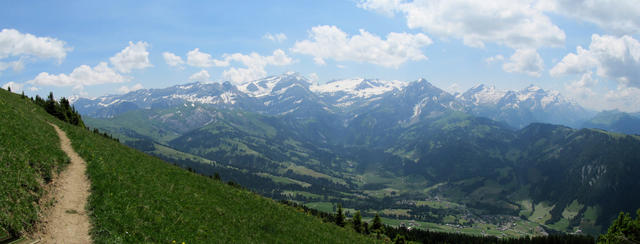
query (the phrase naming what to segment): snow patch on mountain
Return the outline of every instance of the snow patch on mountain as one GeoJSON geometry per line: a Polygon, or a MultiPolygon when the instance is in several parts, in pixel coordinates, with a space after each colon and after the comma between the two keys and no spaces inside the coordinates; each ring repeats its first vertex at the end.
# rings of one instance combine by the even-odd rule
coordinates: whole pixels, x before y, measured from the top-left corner
{"type": "Polygon", "coordinates": [[[298,73],[292,72],[288,72],[284,74],[276,76],[272,76],[238,85],[237,88],[240,91],[252,97],[263,97],[268,95],[272,95],[276,92],[280,92],[277,94],[282,94],[289,88],[296,85],[305,84],[309,84],[312,82],[298,73]],[[287,87],[278,89],[275,92],[274,90],[281,81],[300,81],[287,87]]]}
{"type": "Polygon", "coordinates": [[[374,79],[374,80],[359,78],[355,79],[349,79],[332,81],[324,84],[317,85],[313,85],[310,87],[311,91],[319,93],[333,93],[344,92],[352,96],[362,98],[369,98],[373,96],[380,95],[395,89],[402,90],[407,84],[406,82],[398,81],[397,80],[387,81],[374,79]]]}
{"type": "Polygon", "coordinates": [[[470,102],[475,105],[492,104],[496,104],[506,95],[507,91],[496,89],[495,86],[488,86],[481,84],[471,88],[467,92],[457,95],[456,98],[466,102],[470,102]]]}

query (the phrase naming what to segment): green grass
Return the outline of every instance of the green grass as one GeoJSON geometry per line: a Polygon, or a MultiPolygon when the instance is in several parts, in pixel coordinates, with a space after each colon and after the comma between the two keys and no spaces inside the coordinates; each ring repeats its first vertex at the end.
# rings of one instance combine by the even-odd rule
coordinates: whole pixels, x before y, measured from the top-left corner
{"type": "Polygon", "coordinates": [[[584,206],[585,205],[580,204],[577,200],[573,200],[571,204],[564,209],[562,213],[563,218],[570,220],[577,216],[584,206]]]}
{"type": "Polygon", "coordinates": [[[5,90],[0,89],[0,230],[4,229],[14,236],[27,231],[31,231],[33,225],[37,220],[41,210],[38,203],[45,191],[43,186],[52,178],[56,171],[62,169],[68,162],[66,155],[60,150],[59,140],[52,126],[44,121],[50,121],[57,124],[62,124],[59,120],[49,115],[41,108],[32,103],[29,99],[24,99],[15,94],[11,94],[5,90]]]}
{"type": "Polygon", "coordinates": [[[533,212],[533,205],[531,201],[532,200],[522,200],[517,202],[520,205],[521,209],[519,213],[520,216],[526,217],[530,217],[533,212]]]}
{"type": "Polygon", "coordinates": [[[0,228],[0,242],[1,242],[10,238],[10,236],[4,229],[0,228]]]}
{"type": "Polygon", "coordinates": [[[88,163],[88,174],[92,184],[92,193],[89,202],[94,227],[91,232],[96,243],[131,242],[136,243],[145,242],[164,243],[174,241],[192,243],[209,242],[238,243],[275,242],[280,243],[319,242],[324,243],[343,242],[371,242],[372,240],[345,229],[332,225],[283,205],[245,190],[237,189],[220,182],[188,172],[110,140],[105,139],[75,128],[67,128],[75,149],[88,163]]]}
{"type": "Polygon", "coordinates": [[[154,146],[155,150],[151,152],[152,154],[157,155],[163,156],[168,158],[181,159],[187,159],[191,161],[196,162],[203,164],[214,165],[218,165],[217,163],[208,159],[195,155],[179,151],[169,147],[159,144],[155,143],[154,146]]]}
{"type": "Polygon", "coordinates": [[[0,229],[7,229],[11,234],[31,229],[37,219],[39,208],[37,203],[43,192],[42,187],[43,179],[52,177],[51,170],[62,167],[68,161],[59,147],[58,137],[52,127],[44,121],[51,121],[59,125],[71,139],[73,147],[88,163],[87,173],[92,184],[88,208],[92,224],[91,235],[95,243],[170,243],[174,241],[192,243],[372,243],[372,239],[297,211],[292,208],[242,189],[235,188],[216,180],[194,174],[100,136],[81,128],[65,124],[52,117],[35,105],[5,91],[0,91],[0,176],[0,229]]]}
{"type": "Polygon", "coordinates": [[[310,208],[317,209],[317,210],[329,213],[334,213],[334,204],[330,202],[312,202],[308,203],[305,203],[304,205],[310,208]]]}
{"type": "Polygon", "coordinates": [[[541,202],[537,204],[536,204],[534,208],[534,212],[532,214],[529,218],[530,221],[535,222],[540,224],[544,224],[547,220],[551,219],[551,215],[550,212],[553,208],[555,206],[550,206],[546,203],[545,202],[541,202]]]}
{"type": "Polygon", "coordinates": [[[311,185],[309,183],[280,176],[276,176],[266,173],[256,173],[256,175],[269,178],[276,183],[283,184],[295,184],[299,185],[303,187],[310,187],[311,185]]]}

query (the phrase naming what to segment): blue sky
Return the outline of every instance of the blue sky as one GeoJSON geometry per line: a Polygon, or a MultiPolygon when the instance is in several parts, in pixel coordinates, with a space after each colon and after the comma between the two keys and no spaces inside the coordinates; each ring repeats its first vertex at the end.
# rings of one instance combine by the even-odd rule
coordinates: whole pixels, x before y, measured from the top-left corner
{"type": "Polygon", "coordinates": [[[579,1],[575,0],[495,1],[486,3],[466,0],[433,1],[371,0],[361,1],[336,1],[61,1],[34,2],[18,1],[3,1],[0,6],[0,84],[33,95],[45,95],[51,90],[58,96],[80,95],[92,97],[144,88],[160,88],[193,81],[219,82],[227,79],[237,83],[290,71],[296,71],[321,83],[336,79],[359,77],[412,81],[423,77],[447,91],[462,91],[481,83],[495,86],[500,89],[521,89],[531,84],[558,91],[588,108],[639,111],[640,105],[640,7],[632,1],[579,1]]]}

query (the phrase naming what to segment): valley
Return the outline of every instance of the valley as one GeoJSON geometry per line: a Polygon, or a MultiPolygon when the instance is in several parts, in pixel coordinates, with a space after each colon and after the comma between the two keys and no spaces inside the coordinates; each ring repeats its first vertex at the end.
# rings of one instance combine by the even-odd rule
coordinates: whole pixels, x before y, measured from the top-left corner
{"type": "Polygon", "coordinates": [[[481,86],[459,95],[452,95],[423,80],[408,82],[355,79],[316,85],[295,73],[287,73],[235,86],[230,83],[195,83],[160,89],[145,89],[126,94],[75,100],[73,105],[82,113],[86,124],[112,134],[128,145],[182,167],[206,175],[217,174],[270,198],[289,200],[332,213],[339,202],[350,215],[359,209],[366,219],[378,213],[388,224],[448,232],[508,236],[544,235],[551,233],[602,233],[619,211],[633,211],[640,200],[631,193],[640,188],[634,176],[640,174],[640,154],[633,148],[640,148],[640,137],[592,129],[577,129],[548,123],[578,124],[581,117],[585,121],[594,114],[554,93],[531,87],[515,92],[496,92],[481,86]],[[558,112],[568,115],[572,120],[559,121],[558,112]]]}

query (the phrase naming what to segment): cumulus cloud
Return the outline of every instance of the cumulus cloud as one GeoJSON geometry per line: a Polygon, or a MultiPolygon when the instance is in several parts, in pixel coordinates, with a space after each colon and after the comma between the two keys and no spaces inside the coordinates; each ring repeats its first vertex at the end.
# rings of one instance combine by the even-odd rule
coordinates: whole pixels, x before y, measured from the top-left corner
{"type": "Polygon", "coordinates": [[[19,71],[23,69],[27,60],[36,59],[55,59],[59,63],[66,57],[67,53],[73,49],[66,47],[66,42],[50,37],[38,37],[28,33],[22,33],[14,29],[3,29],[0,32],[0,71],[11,69],[15,71],[19,71]],[[12,61],[2,61],[7,59],[12,61]]]}
{"type": "Polygon", "coordinates": [[[489,64],[496,62],[501,62],[505,60],[503,59],[505,59],[503,55],[494,55],[496,56],[492,56],[485,59],[485,62],[489,64]]]}
{"type": "Polygon", "coordinates": [[[600,101],[596,101],[593,97],[597,93],[592,88],[599,82],[592,77],[592,72],[588,72],[583,74],[580,79],[564,85],[568,95],[575,98],[580,102],[585,105],[591,107],[596,107],[600,101]]]}
{"type": "Polygon", "coordinates": [[[532,49],[517,49],[515,53],[510,57],[508,61],[503,64],[503,70],[507,72],[514,73],[522,73],[527,75],[536,77],[540,77],[542,72],[544,68],[544,63],[541,57],[536,50],[532,49]]]}
{"type": "Polygon", "coordinates": [[[287,37],[284,33],[280,33],[274,34],[268,33],[264,35],[263,38],[276,42],[280,43],[286,40],[287,38],[287,37]]]}
{"type": "Polygon", "coordinates": [[[195,49],[188,52],[187,55],[187,64],[191,66],[203,68],[206,68],[214,66],[219,67],[225,67],[229,65],[228,61],[222,60],[213,59],[211,55],[200,51],[199,48],[195,48],[195,49]]]}
{"type": "Polygon", "coordinates": [[[619,85],[616,90],[611,90],[606,93],[604,97],[605,101],[603,109],[617,109],[628,112],[638,112],[638,104],[640,104],[640,89],[636,87],[630,87],[622,85],[619,85]]]}
{"type": "Polygon", "coordinates": [[[72,86],[77,90],[81,90],[84,86],[111,83],[121,83],[129,80],[130,78],[121,75],[111,68],[110,68],[106,62],[102,62],[93,67],[86,65],[77,66],[70,74],[50,74],[46,72],[42,72],[36,76],[33,80],[28,81],[27,83],[35,85],[66,86],[72,86]]]}
{"type": "Polygon", "coordinates": [[[560,46],[564,44],[565,34],[559,27],[552,23],[549,17],[531,1],[515,1],[509,0],[487,1],[461,0],[417,0],[413,1],[395,0],[363,0],[357,5],[362,8],[391,15],[399,13],[405,16],[409,28],[419,28],[430,34],[437,35],[444,38],[452,37],[462,39],[466,45],[474,47],[482,47],[488,42],[496,43],[517,49],[524,48],[536,48],[546,46],[560,46]]]}
{"type": "Polygon", "coordinates": [[[19,71],[23,69],[24,67],[24,60],[25,59],[21,58],[19,60],[8,62],[0,62],[0,71],[2,71],[10,68],[14,70],[15,71],[19,71]]]}
{"type": "Polygon", "coordinates": [[[316,84],[320,81],[318,80],[320,79],[318,74],[316,73],[309,73],[307,76],[307,77],[312,84],[316,84]]]}
{"type": "Polygon", "coordinates": [[[65,46],[66,42],[50,37],[38,37],[28,33],[22,33],[14,29],[3,29],[0,33],[0,59],[4,59],[10,57],[16,57],[27,56],[46,59],[51,58],[60,61],[64,59],[68,51],[71,51],[71,48],[65,46]]]}
{"type": "Polygon", "coordinates": [[[238,62],[246,66],[246,68],[239,68],[233,67],[224,71],[223,72],[223,78],[231,81],[237,83],[254,80],[264,77],[266,74],[265,67],[269,65],[276,66],[281,66],[288,65],[293,63],[293,59],[286,54],[283,50],[279,49],[273,51],[272,56],[263,56],[256,53],[246,54],[237,53],[231,54],[225,54],[224,57],[225,62],[238,62]]]}
{"type": "Polygon", "coordinates": [[[8,82],[3,85],[2,84],[2,88],[6,90],[7,88],[11,88],[11,91],[15,93],[17,93],[23,91],[23,88],[24,84],[20,83],[18,83],[11,81],[9,82],[8,82]]]}
{"type": "MultiPolygon", "coordinates": [[[[199,47],[187,52],[187,65],[195,67],[205,68],[212,67],[228,67],[235,63],[245,66],[246,67],[231,67],[223,71],[222,76],[223,79],[238,83],[258,79],[263,77],[267,74],[265,70],[266,66],[282,66],[291,64],[295,61],[282,50],[277,48],[270,56],[263,56],[257,53],[253,52],[249,54],[237,53],[227,54],[223,54],[221,59],[214,59],[211,54],[199,51],[199,47]]],[[[204,69],[199,72],[192,75],[189,80],[195,80],[204,81],[210,78],[209,73],[204,69]]],[[[177,60],[180,58],[171,53],[166,53],[165,60],[169,64],[171,60],[177,60]]]]}
{"type": "Polygon", "coordinates": [[[578,46],[576,53],[571,53],[567,55],[556,65],[550,70],[550,74],[554,76],[569,74],[583,74],[595,69],[598,76],[616,80],[625,86],[640,88],[640,42],[632,37],[628,36],[617,37],[606,35],[601,36],[594,33],[588,50],[578,46]]]}
{"type": "Polygon", "coordinates": [[[125,86],[121,86],[118,90],[118,92],[125,94],[127,93],[141,89],[143,89],[143,85],[139,83],[138,83],[134,85],[129,87],[125,86]]]}
{"type": "Polygon", "coordinates": [[[330,26],[325,25],[313,27],[310,32],[310,40],[297,41],[291,50],[294,52],[313,56],[316,63],[321,65],[325,64],[325,59],[333,59],[337,61],[348,61],[365,62],[382,66],[397,68],[402,64],[410,60],[415,61],[428,59],[420,49],[431,44],[432,40],[427,36],[421,33],[417,34],[399,33],[389,33],[385,40],[364,30],[360,30],[358,35],[354,35],[350,37],[346,33],[335,26],[330,26]]]}
{"type": "Polygon", "coordinates": [[[619,34],[635,34],[640,33],[640,4],[636,1],[632,1],[624,0],[620,1],[600,0],[546,0],[540,2],[539,6],[544,10],[571,17],[572,18],[596,24],[604,30],[619,34]]]}
{"type": "Polygon", "coordinates": [[[190,76],[189,79],[191,81],[197,81],[204,82],[209,81],[210,77],[210,74],[204,69],[190,76]]]}
{"type": "Polygon", "coordinates": [[[117,71],[124,73],[129,73],[135,69],[142,69],[153,66],[150,62],[148,57],[150,53],[146,50],[150,45],[146,42],[140,41],[136,43],[130,41],[128,46],[114,56],[110,58],[110,61],[117,71]]]}
{"type": "Polygon", "coordinates": [[[175,53],[167,52],[163,52],[163,57],[167,65],[174,67],[180,67],[185,63],[181,57],[174,54],[175,53]]]}

